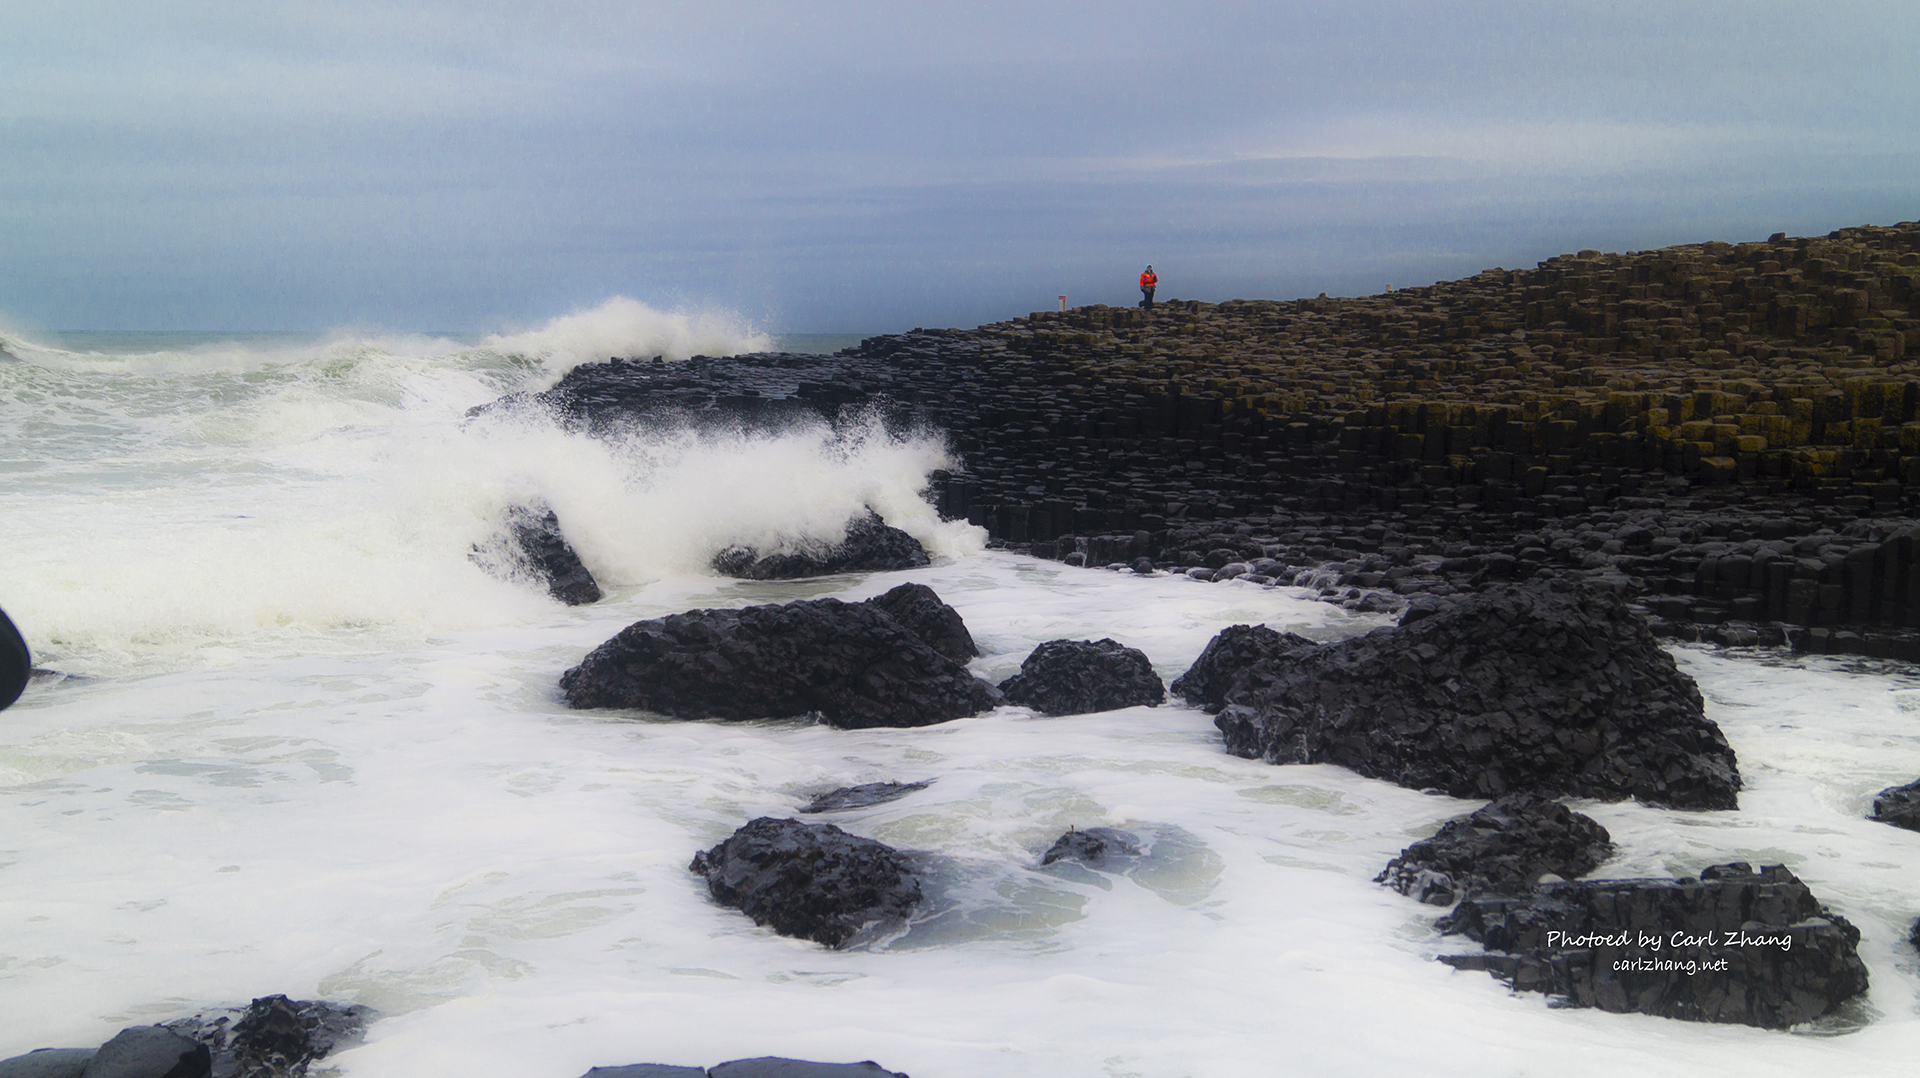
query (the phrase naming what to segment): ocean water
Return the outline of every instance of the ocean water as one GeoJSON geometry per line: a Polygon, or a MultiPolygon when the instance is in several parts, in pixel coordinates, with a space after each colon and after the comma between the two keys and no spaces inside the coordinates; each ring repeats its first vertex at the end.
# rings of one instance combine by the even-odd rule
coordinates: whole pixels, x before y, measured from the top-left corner
{"type": "Polygon", "coordinates": [[[1111,637],[1144,650],[1169,681],[1226,625],[1258,621],[1327,641],[1375,627],[1296,590],[1084,570],[986,550],[977,528],[937,520],[919,495],[929,469],[954,463],[938,437],[796,429],[776,438],[705,440],[641,430],[613,443],[566,435],[537,422],[467,421],[465,410],[606,355],[708,355],[773,346],[736,320],[613,302],[516,336],[0,334],[0,598],[48,670],[0,720],[0,1055],[101,1042],[119,1029],[273,992],[369,1004],[382,1012],[364,1044],[330,1061],[348,1078],[573,1078],[592,1066],[647,1061],[699,1066],[762,1053],[882,1064],[920,1078],[1336,1075],[1903,1074],[1920,1039],[1920,961],[1904,938],[1920,907],[1920,836],[1862,819],[1875,790],[1920,776],[1920,680],[1903,667],[1691,649],[1676,652],[1739,754],[1747,785],[1737,813],[1684,813],[1629,804],[1575,804],[1611,829],[1620,851],[1596,876],[1687,875],[1712,862],[1785,863],[1861,929],[1872,992],[1841,1015],[1789,1034],[1557,1008],[1432,959],[1473,945],[1434,935],[1437,913],[1370,882],[1400,848],[1479,804],[1405,790],[1326,766],[1276,767],[1226,756],[1207,715],[1173,704],[1061,719],[1014,709],[918,730],[841,731],[791,722],[707,724],[565,708],[557,676],[630,621],[683,610],[827,595],[863,599],[907,580],[929,584],[962,613],[985,653],[974,669],[999,681],[1045,639],[1111,637]],[[757,815],[791,815],[817,793],[858,782],[935,780],[900,802],[816,818],[939,859],[930,905],[901,937],[845,953],[775,936],[711,902],[686,862],[757,815]],[[937,556],[927,569],[785,584],[719,580],[703,564],[724,543],[829,534],[862,503],[920,537],[937,556]],[[562,608],[529,582],[492,579],[468,558],[513,503],[545,499],[610,596],[592,608],[562,608]],[[1067,827],[1127,827],[1152,842],[1151,857],[1124,877],[1039,869],[1039,855],[1067,827]]]}

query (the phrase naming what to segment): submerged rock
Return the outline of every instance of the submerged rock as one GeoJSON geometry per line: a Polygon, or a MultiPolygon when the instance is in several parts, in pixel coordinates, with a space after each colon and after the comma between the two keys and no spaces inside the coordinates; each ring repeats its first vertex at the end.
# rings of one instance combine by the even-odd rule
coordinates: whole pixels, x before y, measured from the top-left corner
{"type": "Polygon", "coordinates": [[[1784,1028],[1817,1019],[1867,989],[1867,970],[1857,954],[1859,930],[1821,905],[1805,885],[1780,865],[1759,870],[1737,863],[1706,868],[1698,880],[1637,879],[1546,883],[1523,895],[1473,895],[1465,899],[1437,925],[1443,933],[1465,935],[1485,946],[1487,954],[1443,957],[1456,968],[1486,970],[1521,991],[1540,991],[1559,998],[1567,1005],[1691,1020],[1784,1028]]]}
{"type": "Polygon", "coordinates": [[[1139,837],[1127,831],[1104,827],[1070,830],[1055,841],[1042,857],[1042,866],[1060,861],[1073,860],[1096,868],[1104,866],[1113,857],[1137,857],[1143,852],[1139,837]]]}
{"type": "Polygon", "coordinates": [[[1137,649],[1128,648],[1109,638],[1098,641],[1051,640],[1040,645],[1023,661],[1020,673],[1001,683],[1000,688],[1010,703],[1026,706],[1052,716],[1093,713],[1140,705],[1157,705],[1165,700],[1165,688],[1145,655],[1137,649]]]}
{"type": "Polygon", "coordinates": [[[1499,588],[1468,598],[1416,623],[1257,663],[1241,671],[1216,722],[1232,754],[1278,763],[1332,763],[1413,789],[1435,789],[1463,799],[1489,798],[1524,790],[1697,809],[1734,809],[1740,783],[1734,753],[1719,728],[1705,718],[1699,690],[1617,595],[1595,589],[1564,590],[1539,584],[1499,588]]]}
{"type": "Polygon", "coordinates": [[[1910,830],[1920,831],[1920,779],[1910,783],[1881,790],[1874,798],[1872,813],[1867,818],[1910,830]]]}
{"type": "Polygon", "coordinates": [[[1375,880],[1422,902],[1447,906],[1463,895],[1479,891],[1521,893],[1547,873],[1567,880],[1586,875],[1612,854],[1610,835],[1599,823],[1545,796],[1522,792],[1503,797],[1465,817],[1449,821],[1435,835],[1406,847],[1375,880]]]}
{"type": "Polygon", "coordinates": [[[1226,704],[1225,696],[1239,672],[1256,663],[1273,660],[1290,651],[1319,646],[1313,641],[1293,633],[1282,633],[1267,627],[1241,624],[1228,627],[1214,637],[1189,669],[1169,686],[1169,692],[1208,712],[1219,712],[1226,704]]]}
{"type": "Polygon", "coordinates": [[[976,714],[1000,704],[1000,694],[886,612],[876,601],[851,604],[828,598],[729,610],[705,609],[635,623],[593,651],[559,680],[568,704],[576,708],[639,708],[681,718],[743,720],[816,714],[837,727],[922,726],[976,714]]]}
{"type": "Polygon", "coordinates": [[[568,605],[584,605],[596,602],[604,596],[597,583],[563,535],[557,514],[548,506],[538,504],[531,506],[515,506],[508,512],[505,537],[492,549],[476,547],[472,556],[476,563],[500,576],[529,575],[544,584],[552,597],[568,605]]]}
{"type": "Polygon", "coordinates": [[[207,1078],[211,1074],[212,1056],[206,1045],[161,1026],[144,1026],[124,1029],[95,1052],[82,1073],[88,1078],[207,1078]]]}
{"type": "Polygon", "coordinates": [[[365,1006],[316,1001],[292,1001],[282,994],[255,999],[248,1007],[223,1009],[155,1026],[129,1027],[98,1049],[46,1049],[0,1062],[0,1078],[296,1078],[307,1076],[310,1065],[340,1046],[357,1042],[373,1012],[365,1006]]]}
{"type": "Polygon", "coordinates": [[[762,817],[743,826],[724,842],[693,857],[689,870],[705,877],[710,894],[720,904],[741,910],[758,923],[782,935],[812,940],[834,948],[843,948],[869,932],[903,923],[922,899],[921,887],[904,854],[876,841],[849,835],[836,826],[762,817]]]}
{"type": "Polygon", "coordinates": [[[844,539],[837,543],[801,543],[797,549],[763,554],[750,547],[731,546],[717,554],[711,563],[715,571],[730,577],[759,580],[793,579],[847,572],[878,572],[923,567],[931,563],[923,546],[909,534],[887,524],[870,510],[849,522],[844,539]]]}
{"type": "Polygon", "coordinates": [[[842,788],[821,795],[799,810],[803,815],[868,807],[893,801],[928,787],[935,781],[930,779],[912,783],[882,782],[842,788]]]}
{"type": "Polygon", "coordinates": [[[595,1067],[581,1078],[910,1078],[906,1074],[887,1070],[870,1061],[848,1064],[834,1064],[811,1062],[778,1057],[762,1057],[727,1062],[710,1069],[643,1064],[620,1067],[595,1067]]]}
{"type": "Polygon", "coordinates": [[[0,1078],[83,1078],[86,1067],[95,1054],[95,1049],[40,1049],[22,1055],[0,1060],[0,1078]]]}

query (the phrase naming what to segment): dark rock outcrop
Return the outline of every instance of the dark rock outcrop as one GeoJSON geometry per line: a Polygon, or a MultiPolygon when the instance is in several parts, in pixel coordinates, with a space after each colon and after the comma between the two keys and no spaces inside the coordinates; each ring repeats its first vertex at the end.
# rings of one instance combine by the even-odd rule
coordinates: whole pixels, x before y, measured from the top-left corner
{"type": "Polygon", "coordinates": [[[1103,867],[1111,858],[1139,856],[1143,851],[1138,836],[1118,829],[1103,827],[1070,830],[1057,839],[1042,857],[1042,866],[1065,860],[1076,861],[1094,868],[1103,867]]]}
{"type": "Polygon", "coordinates": [[[1231,753],[1276,763],[1331,763],[1414,789],[1436,789],[1460,798],[1497,797],[1510,791],[1532,791],[1702,809],[1734,809],[1740,781],[1733,752],[1719,728],[1705,718],[1700,692],[1618,596],[1596,589],[1559,589],[1554,583],[1494,588],[1407,627],[1387,629],[1244,669],[1216,722],[1231,753]]]}
{"type": "Polygon", "coordinates": [[[1000,694],[872,602],[848,604],[832,598],[734,609],[705,609],[635,623],[599,647],[561,677],[560,684],[570,707],[639,708],[681,718],[743,720],[816,714],[840,728],[928,725],[982,712],[1000,704],[1000,694]]]}
{"type": "Polygon", "coordinates": [[[747,547],[729,547],[716,555],[711,563],[716,572],[732,577],[759,580],[793,579],[847,572],[877,572],[923,567],[931,562],[923,546],[906,532],[884,523],[879,516],[870,510],[849,522],[845,538],[837,544],[799,542],[796,549],[764,554],[747,547]]]}
{"type": "Polygon", "coordinates": [[[1098,641],[1053,640],[1040,644],[1022,663],[1021,672],[1000,684],[1007,701],[1054,716],[1092,713],[1139,705],[1157,705],[1165,700],[1165,688],[1145,655],[1137,649],[1128,648],[1109,638],[1098,641]]]}
{"type": "Polygon", "coordinates": [[[40,1049],[23,1055],[0,1060],[0,1078],[83,1078],[85,1068],[95,1053],[95,1049],[40,1049]]]}
{"type": "Polygon", "coordinates": [[[161,1026],[144,1026],[124,1029],[95,1052],[82,1073],[88,1078],[207,1078],[211,1074],[212,1056],[206,1045],[161,1026]]]}
{"type": "Polygon", "coordinates": [[[911,583],[900,585],[869,601],[927,642],[934,650],[960,664],[980,655],[979,650],[963,620],[953,607],[943,602],[931,588],[923,584],[911,583]]]}
{"type": "Polygon", "coordinates": [[[1215,635],[1189,670],[1168,686],[1171,693],[1210,713],[1220,711],[1225,705],[1225,697],[1235,677],[1243,669],[1256,663],[1275,659],[1289,651],[1318,646],[1315,642],[1293,633],[1282,633],[1261,625],[1233,625],[1215,635]]]}
{"type": "Polygon", "coordinates": [[[9,706],[17,699],[29,680],[33,671],[30,651],[23,637],[4,611],[0,609],[0,711],[9,706]]]}
{"type": "Polygon", "coordinates": [[[1572,880],[1591,872],[1613,852],[1609,833],[1599,823],[1543,795],[1517,792],[1503,797],[1465,817],[1449,821],[1435,835],[1406,847],[1375,880],[1422,902],[1447,906],[1463,895],[1483,891],[1515,894],[1526,890],[1545,873],[1572,880]]]}
{"type": "Polygon", "coordinates": [[[563,535],[557,514],[543,503],[530,506],[515,506],[508,511],[505,536],[489,548],[476,547],[471,555],[474,561],[497,575],[509,577],[525,574],[542,583],[553,598],[568,605],[586,605],[597,601],[604,596],[597,583],[563,535]]]}
{"type": "Polygon", "coordinates": [[[711,1069],[644,1064],[615,1067],[595,1067],[581,1078],[910,1078],[906,1074],[887,1070],[870,1061],[847,1064],[818,1063],[778,1057],[761,1057],[723,1063],[711,1069]]]}
{"type": "Polygon", "coordinates": [[[1856,952],[1859,930],[1821,905],[1804,884],[1782,866],[1769,866],[1756,873],[1745,863],[1709,867],[1698,880],[1609,880],[1542,884],[1526,895],[1470,895],[1438,923],[1441,931],[1479,941],[1489,953],[1443,958],[1457,968],[1486,970],[1522,991],[1539,991],[1561,998],[1568,1005],[1692,1020],[1784,1028],[1817,1019],[1867,989],[1867,970],[1856,952]]]}
{"type": "Polygon", "coordinates": [[[689,870],[705,877],[710,894],[720,904],[734,908],[781,935],[812,940],[834,948],[843,948],[871,931],[901,924],[922,900],[921,887],[905,855],[881,843],[847,834],[836,826],[762,817],[750,822],[720,844],[693,857],[689,870]]]}
{"type": "Polygon", "coordinates": [[[893,801],[928,787],[935,781],[930,779],[912,783],[886,782],[866,784],[838,789],[818,796],[800,810],[803,815],[868,807],[893,801]]]}
{"type": "Polygon", "coordinates": [[[310,1065],[340,1046],[357,1043],[373,1012],[364,1006],[315,1001],[291,1001],[282,994],[254,999],[250,1006],[207,1012],[161,1025],[126,1028],[99,1049],[45,1049],[0,1062],[0,1078],[297,1078],[305,1078],[310,1065]]]}
{"type": "Polygon", "coordinates": [[[1920,779],[1905,785],[1892,787],[1882,790],[1874,799],[1873,810],[1868,818],[1910,830],[1920,831],[1920,779]]]}

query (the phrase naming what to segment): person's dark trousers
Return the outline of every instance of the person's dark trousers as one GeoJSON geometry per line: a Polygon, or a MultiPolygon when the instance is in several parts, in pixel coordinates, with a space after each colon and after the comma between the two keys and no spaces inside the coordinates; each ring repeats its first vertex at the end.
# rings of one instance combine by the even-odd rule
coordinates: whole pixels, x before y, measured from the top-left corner
{"type": "Polygon", "coordinates": [[[1143,309],[1151,310],[1153,307],[1155,288],[1151,287],[1143,287],[1141,290],[1143,294],[1143,299],[1140,305],[1143,309]]]}

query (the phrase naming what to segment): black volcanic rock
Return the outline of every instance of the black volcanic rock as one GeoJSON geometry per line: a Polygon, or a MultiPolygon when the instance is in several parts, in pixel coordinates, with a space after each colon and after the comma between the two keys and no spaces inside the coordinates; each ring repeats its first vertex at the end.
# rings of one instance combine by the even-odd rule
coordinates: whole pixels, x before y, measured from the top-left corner
{"type": "Polygon", "coordinates": [[[95,1052],[83,1072],[86,1078],[207,1078],[211,1075],[212,1055],[206,1045],[161,1026],[143,1026],[124,1029],[95,1052]]]}
{"type": "Polygon", "coordinates": [[[1001,703],[1000,694],[872,602],[848,604],[831,598],[734,609],[699,610],[635,623],[593,651],[559,680],[570,707],[640,708],[682,718],[740,720],[816,714],[837,727],[922,726],[980,713],[1001,703]]]}
{"type": "Polygon", "coordinates": [[[524,573],[544,584],[552,597],[568,605],[583,605],[596,602],[604,596],[597,583],[565,539],[556,513],[546,505],[514,506],[507,514],[505,536],[490,548],[476,547],[472,555],[474,561],[497,575],[508,576],[524,573]]]}
{"type": "Polygon", "coordinates": [[[842,788],[820,795],[798,811],[804,814],[813,814],[862,808],[890,802],[927,788],[934,780],[929,779],[913,783],[883,782],[842,788]]]}
{"type": "Polygon", "coordinates": [[[830,824],[812,824],[762,817],[750,822],[720,844],[695,856],[689,870],[705,877],[710,894],[720,904],[741,910],[758,923],[782,935],[812,940],[834,948],[845,947],[870,929],[900,924],[921,901],[921,888],[905,855],[881,843],[853,836],[830,824]]]}
{"type": "Polygon", "coordinates": [[[979,650],[960,615],[927,585],[910,583],[900,585],[869,601],[919,636],[937,651],[956,662],[964,663],[980,654],[979,650]]]}
{"type": "Polygon", "coordinates": [[[833,1064],[803,1061],[780,1057],[760,1057],[723,1063],[711,1069],[650,1064],[594,1068],[581,1078],[910,1078],[906,1074],[889,1071],[870,1061],[847,1064],[833,1064]]]}
{"type": "Polygon", "coordinates": [[[1874,799],[1873,810],[1868,818],[1910,830],[1920,831],[1920,779],[1902,786],[1890,787],[1879,792],[1874,799]]]}
{"type": "Polygon", "coordinates": [[[1734,809],[1740,781],[1733,753],[1720,729],[1704,717],[1700,692],[1617,595],[1595,589],[1560,589],[1551,583],[1493,588],[1409,626],[1390,628],[1244,669],[1216,721],[1230,753],[1277,763],[1333,763],[1413,789],[1436,789],[1460,798],[1489,798],[1524,790],[1697,809],[1734,809]]]}
{"type": "Polygon", "coordinates": [[[759,580],[793,579],[838,573],[890,571],[927,566],[931,561],[921,544],[906,532],[886,524],[870,510],[849,522],[845,538],[837,544],[802,543],[798,549],[763,555],[748,547],[730,547],[716,555],[711,563],[716,572],[732,577],[759,580]]]}
{"type": "Polygon", "coordinates": [[[22,1055],[0,1060],[0,1078],[83,1078],[85,1068],[95,1053],[95,1049],[39,1049],[22,1055]]]}
{"type": "Polygon", "coordinates": [[[1142,852],[1139,837],[1129,832],[1105,827],[1070,830],[1057,839],[1042,857],[1042,866],[1065,860],[1072,860],[1097,868],[1105,865],[1111,858],[1137,856],[1142,852]]]}
{"type": "Polygon", "coordinates": [[[1234,678],[1243,669],[1255,663],[1270,660],[1295,649],[1318,647],[1315,642],[1293,633],[1282,633],[1261,625],[1233,625],[1216,634],[1191,667],[1168,687],[1171,693],[1210,713],[1220,711],[1225,705],[1225,696],[1234,678]]]}
{"type": "Polygon", "coordinates": [[[1462,934],[1484,945],[1488,954],[1444,957],[1451,966],[1488,971],[1519,990],[1545,992],[1571,1006],[1782,1029],[1818,1018],[1867,989],[1867,970],[1857,954],[1859,930],[1821,905],[1806,886],[1781,865],[1755,872],[1745,863],[1703,869],[1700,880],[1607,880],[1540,884],[1528,895],[1470,895],[1437,924],[1443,933],[1462,934]]]}
{"type": "Polygon", "coordinates": [[[358,1042],[373,1014],[369,1007],[321,1001],[295,1001],[281,994],[254,999],[247,1008],[208,1013],[168,1023],[166,1028],[204,1043],[213,1051],[213,1074],[222,1078],[303,1078],[312,1063],[328,1056],[334,1049],[358,1042]]]}
{"type": "Polygon", "coordinates": [[[1570,880],[1591,872],[1613,852],[1609,833],[1600,824],[1544,795],[1523,792],[1507,795],[1471,814],[1448,822],[1435,835],[1406,847],[1375,880],[1418,900],[1435,905],[1448,905],[1464,894],[1482,891],[1513,893],[1525,891],[1546,872],[1570,880]]]}
{"type": "Polygon", "coordinates": [[[1128,648],[1109,638],[1098,641],[1054,640],[1038,645],[1022,664],[1021,672],[1000,684],[1007,701],[1054,716],[1092,713],[1139,705],[1157,705],[1165,700],[1165,688],[1145,655],[1137,649],[1128,648]]]}

